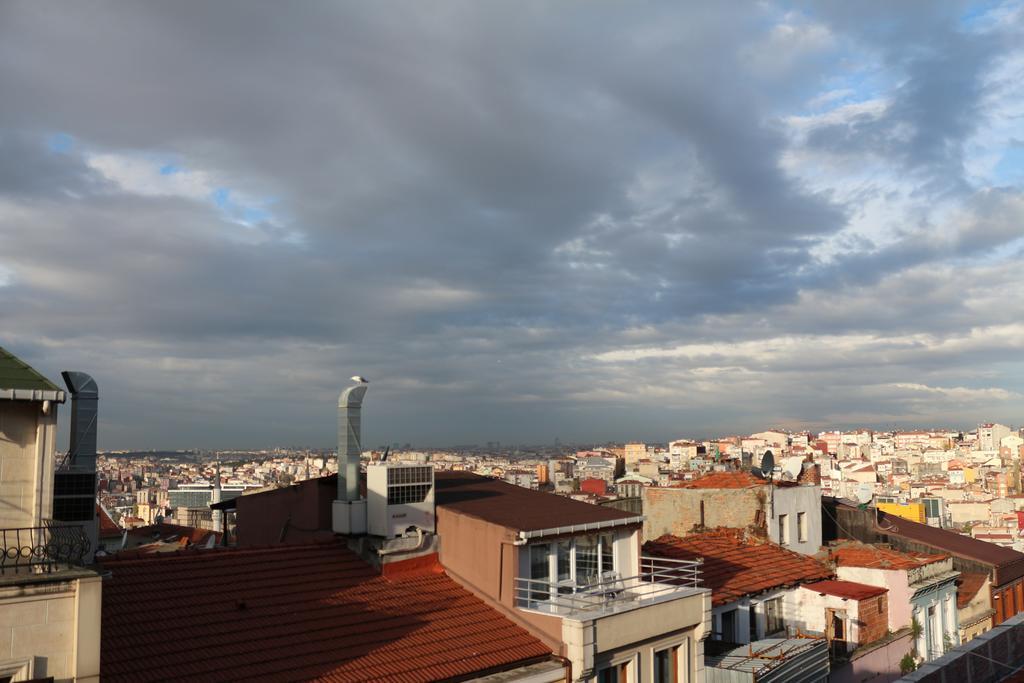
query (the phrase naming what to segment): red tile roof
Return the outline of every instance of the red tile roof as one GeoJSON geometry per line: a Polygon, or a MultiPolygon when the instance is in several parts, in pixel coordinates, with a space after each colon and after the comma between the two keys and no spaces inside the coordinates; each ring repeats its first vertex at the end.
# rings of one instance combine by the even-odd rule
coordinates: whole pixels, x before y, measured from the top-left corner
{"type": "Polygon", "coordinates": [[[137,544],[157,541],[172,542],[188,541],[186,544],[205,545],[213,536],[215,544],[220,542],[222,534],[211,530],[161,522],[157,524],[137,527],[128,530],[129,540],[137,544]]]}
{"type": "Polygon", "coordinates": [[[1008,548],[943,529],[915,522],[871,508],[861,509],[859,505],[845,499],[830,498],[822,500],[826,506],[835,504],[837,509],[856,510],[871,523],[869,528],[873,534],[884,539],[900,539],[946,552],[951,555],[991,566],[994,586],[1004,586],[1024,575],[1024,554],[1008,548]]]}
{"type": "Polygon", "coordinates": [[[766,481],[757,477],[746,471],[733,471],[729,472],[713,472],[696,479],[676,485],[677,488],[704,489],[732,489],[747,488],[766,485],[766,481]]]}
{"type": "Polygon", "coordinates": [[[681,537],[666,535],[644,544],[644,552],[649,555],[690,560],[703,558],[702,577],[703,586],[712,589],[712,602],[715,606],[769,590],[832,577],[832,571],[813,558],[793,552],[774,544],[745,537],[743,531],[736,529],[717,529],[707,532],[681,537]]]}
{"type": "Polygon", "coordinates": [[[238,549],[189,550],[137,559],[121,556],[102,565],[113,573],[103,589],[101,675],[104,682],[166,680],[209,681],[245,680],[428,681],[508,668],[549,657],[552,652],[539,641],[454,582],[435,564],[383,577],[344,546],[335,543],[238,549]]]}
{"type": "Polygon", "coordinates": [[[957,583],[957,603],[958,609],[962,609],[966,608],[978,593],[989,577],[987,573],[962,572],[957,583]]]}
{"type": "Polygon", "coordinates": [[[813,591],[846,599],[862,600],[878,596],[888,592],[887,588],[874,586],[845,580],[826,580],[802,585],[802,587],[813,591]]]}
{"type": "Polygon", "coordinates": [[[96,507],[96,514],[99,524],[99,537],[105,537],[120,536],[123,531],[120,527],[111,517],[105,508],[97,502],[96,507]]]}
{"type": "Polygon", "coordinates": [[[879,546],[859,543],[847,543],[828,550],[831,558],[839,566],[884,569],[898,569],[909,570],[947,559],[949,555],[903,552],[879,546]]]}
{"type": "Polygon", "coordinates": [[[519,531],[535,531],[565,526],[630,519],[638,516],[611,508],[586,503],[550,493],[536,491],[472,473],[470,472],[435,472],[436,502],[438,508],[446,509],[519,531]]]}

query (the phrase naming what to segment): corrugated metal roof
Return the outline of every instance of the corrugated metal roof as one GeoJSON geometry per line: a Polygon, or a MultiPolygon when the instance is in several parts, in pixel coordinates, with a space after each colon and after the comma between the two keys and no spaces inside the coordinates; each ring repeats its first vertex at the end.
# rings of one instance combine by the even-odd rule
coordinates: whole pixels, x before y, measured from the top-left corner
{"type": "Polygon", "coordinates": [[[64,391],[27,364],[0,346],[0,390],[14,390],[60,392],[62,395],[64,391]]]}
{"type": "Polygon", "coordinates": [[[157,680],[222,681],[232,680],[427,681],[458,677],[538,661],[552,654],[548,647],[448,578],[437,565],[384,578],[343,545],[333,543],[238,549],[184,551],[141,559],[105,561],[103,567],[113,573],[103,586],[101,677],[105,682],[157,680]]]}

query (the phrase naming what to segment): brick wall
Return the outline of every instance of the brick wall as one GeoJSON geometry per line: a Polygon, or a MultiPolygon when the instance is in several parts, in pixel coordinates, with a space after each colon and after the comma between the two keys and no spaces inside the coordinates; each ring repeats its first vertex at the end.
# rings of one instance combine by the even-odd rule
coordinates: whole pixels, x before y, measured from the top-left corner
{"type": "Polygon", "coordinates": [[[863,645],[875,642],[886,636],[888,631],[888,614],[887,593],[880,596],[865,599],[858,602],[859,640],[858,644],[863,645]]]}

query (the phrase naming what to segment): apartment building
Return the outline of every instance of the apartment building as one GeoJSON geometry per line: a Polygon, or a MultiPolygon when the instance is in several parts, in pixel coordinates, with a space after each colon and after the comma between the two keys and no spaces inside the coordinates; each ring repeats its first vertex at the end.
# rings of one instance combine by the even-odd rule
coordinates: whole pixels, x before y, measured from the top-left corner
{"type": "MultiPolygon", "coordinates": [[[[66,401],[67,393],[9,352],[0,347],[0,680],[99,681],[100,668],[100,605],[102,586],[99,574],[85,567],[95,547],[95,531],[91,535],[85,525],[54,520],[55,515],[69,517],[80,507],[75,496],[58,497],[55,506],[56,432],[58,406],[66,401]]],[[[86,489],[84,498],[90,507],[95,507],[95,491],[86,489]]]]}
{"type": "Polygon", "coordinates": [[[815,554],[821,545],[821,520],[820,487],[817,482],[816,467],[805,468],[797,479],[787,481],[780,478],[771,481],[760,478],[746,471],[716,472],[668,488],[650,487],[643,490],[644,537],[650,539],[665,535],[686,536],[696,531],[718,527],[741,528],[751,526],[762,529],[766,537],[782,546],[804,554],[815,554]]]}

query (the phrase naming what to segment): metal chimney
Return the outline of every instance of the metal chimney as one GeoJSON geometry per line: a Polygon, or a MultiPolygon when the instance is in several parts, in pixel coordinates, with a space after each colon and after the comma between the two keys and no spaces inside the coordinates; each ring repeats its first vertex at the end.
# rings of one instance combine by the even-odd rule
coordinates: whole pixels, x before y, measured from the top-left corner
{"type": "MultiPolygon", "coordinates": [[[[217,460],[215,464],[214,485],[211,497],[211,504],[216,504],[221,502],[222,492],[220,464],[217,460]]],[[[223,521],[224,513],[221,509],[214,509],[212,513],[212,524],[214,532],[222,533],[224,529],[223,521]]]]}
{"type": "Polygon", "coordinates": [[[72,396],[72,405],[69,454],[65,464],[66,469],[84,472],[94,472],[96,460],[98,401],[98,388],[96,382],[90,375],[81,372],[63,371],[62,376],[72,396]]]}
{"type": "Polygon", "coordinates": [[[367,389],[367,384],[359,384],[346,389],[340,394],[338,404],[338,483],[337,500],[349,502],[359,500],[358,481],[360,456],[362,451],[361,438],[361,409],[362,401],[367,389]]]}
{"type": "Polygon", "coordinates": [[[86,563],[91,562],[98,545],[98,526],[96,518],[96,460],[98,397],[98,389],[95,381],[88,373],[63,371],[62,376],[72,398],[69,453],[61,466],[54,474],[53,517],[55,521],[82,525],[88,544],[84,551],[83,558],[86,563]]]}

